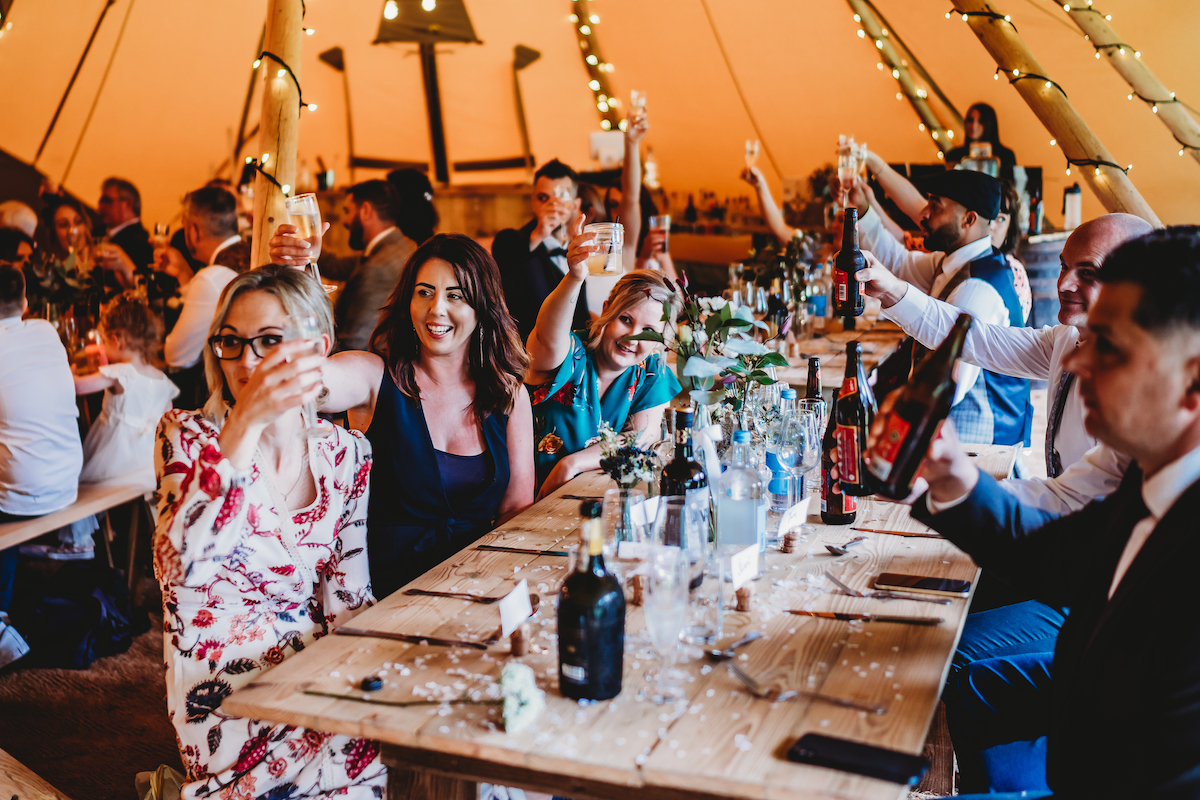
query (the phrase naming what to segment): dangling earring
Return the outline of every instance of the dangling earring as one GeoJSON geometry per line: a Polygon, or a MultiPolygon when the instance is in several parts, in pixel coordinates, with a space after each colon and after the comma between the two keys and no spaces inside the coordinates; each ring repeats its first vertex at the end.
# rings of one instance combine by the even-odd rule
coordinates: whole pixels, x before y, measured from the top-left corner
{"type": "Polygon", "coordinates": [[[419,355],[419,351],[420,347],[419,339],[414,325],[412,326],[413,340],[413,353],[414,357],[419,355]]]}
{"type": "Polygon", "coordinates": [[[482,370],[484,364],[484,348],[482,328],[477,326],[478,339],[479,345],[479,365],[482,370]]]}

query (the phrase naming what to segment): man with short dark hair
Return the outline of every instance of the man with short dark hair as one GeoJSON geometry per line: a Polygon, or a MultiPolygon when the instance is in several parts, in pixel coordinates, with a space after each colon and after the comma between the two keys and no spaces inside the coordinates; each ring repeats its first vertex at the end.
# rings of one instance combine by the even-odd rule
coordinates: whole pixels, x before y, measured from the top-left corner
{"type": "Polygon", "coordinates": [[[351,186],[343,205],[342,223],[349,233],[349,246],[362,254],[341,257],[324,251],[317,262],[323,276],[345,282],[334,311],[337,330],[337,351],[366,350],[382,309],[399,280],[403,267],[416,249],[416,244],[397,227],[401,204],[395,190],[386,180],[373,179],[351,186]]]}
{"type": "Polygon", "coordinates": [[[102,183],[102,192],[98,206],[99,215],[105,227],[104,234],[112,244],[121,248],[139,271],[146,270],[153,258],[153,248],[149,240],[149,234],[140,221],[141,203],[140,193],[135,185],[129,181],[118,177],[110,177],[102,183]]]}
{"type": "MultiPolygon", "coordinates": [[[[567,273],[566,248],[571,239],[567,230],[570,220],[580,213],[580,201],[578,197],[578,174],[570,167],[556,159],[545,164],[536,172],[532,204],[535,218],[520,229],[506,229],[497,233],[493,241],[492,254],[499,268],[507,307],[517,325],[522,341],[527,340],[535,325],[542,303],[567,273]]],[[[586,329],[590,322],[586,288],[580,291],[572,323],[572,330],[586,329]]]]}
{"type": "Polygon", "coordinates": [[[931,446],[923,470],[930,490],[913,505],[913,513],[972,556],[978,564],[1053,606],[1070,606],[1049,668],[1036,656],[1014,656],[974,662],[946,690],[948,718],[964,778],[981,776],[989,789],[1013,792],[1047,790],[1070,797],[1195,797],[1200,795],[1200,632],[1193,619],[1195,565],[1200,559],[1196,520],[1200,513],[1200,229],[1189,226],[1156,231],[1122,245],[1108,257],[1099,275],[1102,287],[1087,316],[1089,335],[1063,362],[1079,383],[1087,432],[1134,459],[1116,493],[1031,532],[1023,531],[1019,500],[977,469],[958,446],[951,424],[931,446]],[[1008,748],[1028,744],[1045,735],[1044,778],[1032,760],[1015,760],[1008,748]]]}
{"type": "Polygon", "coordinates": [[[0,228],[0,260],[11,264],[24,271],[28,268],[29,260],[33,255],[35,247],[33,239],[17,228],[0,228]]]}
{"type": "MultiPolygon", "coordinates": [[[[26,307],[24,273],[9,264],[0,264],[0,523],[38,517],[75,503],[83,455],[78,429],[74,382],[65,350],[52,324],[40,319],[21,320],[26,307]]],[[[0,552],[0,668],[24,654],[28,648],[7,622],[7,613],[12,596],[18,550],[16,546],[0,552]]]]}

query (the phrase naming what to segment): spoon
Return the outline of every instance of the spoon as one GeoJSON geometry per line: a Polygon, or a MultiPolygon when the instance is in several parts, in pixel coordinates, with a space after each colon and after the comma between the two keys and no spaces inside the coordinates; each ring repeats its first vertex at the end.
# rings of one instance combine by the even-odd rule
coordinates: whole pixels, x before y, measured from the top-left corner
{"type": "Polygon", "coordinates": [[[707,652],[708,658],[712,661],[721,661],[733,658],[735,649],[751,642],[761,637],[762,633],[755,631],[751,631],[724,649],[712,649],[707,652]]]}
{"type": "Polygon", "coordinates": [[[836,556],[839,556],[847,554],[848,548],[865,540],[868,537],[860,536],[849,541],[842,545],[825,545],[827,551],[836,556]]]}

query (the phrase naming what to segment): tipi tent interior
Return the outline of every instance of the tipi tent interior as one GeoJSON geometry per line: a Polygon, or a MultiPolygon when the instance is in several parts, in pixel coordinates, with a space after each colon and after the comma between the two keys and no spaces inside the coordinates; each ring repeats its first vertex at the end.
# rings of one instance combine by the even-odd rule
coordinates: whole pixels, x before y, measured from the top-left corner
{"type": "MultiPolygon", "coordinates": [[[[427,0],[308,0],[299,75],[305,101],[318,107],[300,115],[297,180],[316,173],[319,158],[342,186],[350,180],[350,157],[433,164],[418,43],[377,41],[387,17],[465,11],[477,42],[437,44],[436,61],[451,186],[523,183],[524,168],[456,169],[465,162],[519,163],[523,148],[514,90],[513,49],[520,44],[541,55],[517,74],[532,155],[539,163],[555,156],[582,169],[595,169],[588,138],[602,123],[578,29],[586,24],[612,97],[621,99],[608,118],[623,119],[631,88],[647,93],[652,127],[644,145],[653,149],[664,188],[682,195],[708,189],[721,197],[751,193],[738,179],[744,139],[762,139],[762,167],[778,198],[783,178],[800,179],[832,160],[838,134],[852,134],[892,162],[936,163],[937,149],[873,44],[844,0],[590,0],[476,0],[463,3],[427,0]],[[319,56],[340,47],[344,72],[319,56]]],[[[252,69],[264,27],[265,4],[221,0],[192,5],[133,0],[8,1],[0,4],[0,73],[6,76],[7,113],[0,129],[0,149],[86,200],[93,201],[105,176],[120,174],[140,186],[147,221],[173,219],[183,193],[220,174],[237,178],[233,152],[240,132],[256,131],[262,88],[247,101],[252,69]]],[[[1061,6],[1047,0],[1007,0],[1001,8],[1026,44],[1120,166],[1134,165],[1128,176],[1164,224],[1194,221],[1200,208],[1196,164],[1164,124],[1108,63],[1117,53],[1095,49],[1061,6]]],[[[996,63],[952,6],[917,0],[881,0],[873,6],[961,115],[976,100],[997,108],[1002,138],[1022,164],[1044,166],[1047,219],[1060,221],[1061,190],[1081,178],[1067,175],[1063,151],[1008,80],[998,80],[996,63]]],[[[1179,100],[1200,103],[1200,76],[1194,68],[1194,42],[1200,31],[1200,5],[1184,0],[1102,0],[1111,25],[1179,100]]],[[[4,181],[0,199],[28,192],[28,182],[4,181]]],[[[1085,185],[1084,219],[1104,210],[1085,185]]],[[[255,138],[248,136],[237,158],[257,152],[255,138]]],[[[357,168],[358,180],[383,172],[357,168]]],[[[954,127],[944,106],[938,108],[944,125],[954,127]]]]}

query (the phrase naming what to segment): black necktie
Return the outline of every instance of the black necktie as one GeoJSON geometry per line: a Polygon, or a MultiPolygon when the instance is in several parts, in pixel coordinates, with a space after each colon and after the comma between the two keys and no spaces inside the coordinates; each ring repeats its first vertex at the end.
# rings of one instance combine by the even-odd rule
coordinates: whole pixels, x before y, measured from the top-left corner
{"type": "Polygon", "coordinates": [[[1064,370],[1061,375],[1051,409],[1046,431],[1045,448],[1047,476],[1051,478],[1059,476],[1063,470],[1061,458],[1055,446],[1056,435],[1059,429],[1065,406],[1074,378],[1074,374],[1064,370]]]}
{"type": "Polygon", "coordinates": [[[548,254],[550,257],[561,256],[565,257],[568,251],[564,248],[559,247],[554,249],[548,249],[548,254]]]}

